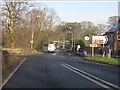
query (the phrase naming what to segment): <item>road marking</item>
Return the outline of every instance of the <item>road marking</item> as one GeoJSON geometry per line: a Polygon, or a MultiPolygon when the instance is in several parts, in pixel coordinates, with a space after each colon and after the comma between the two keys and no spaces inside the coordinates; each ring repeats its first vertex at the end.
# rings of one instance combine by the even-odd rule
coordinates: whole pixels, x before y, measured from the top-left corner
{"type": "Polygon", "coordinates": [[[77,68],[65,63],[62,63],[61,65],[66,68],[78,74],[91,81],[105,88],[110,89],[111,89],[111,87],[116,89],[120,89],[120,87],[117,86],[113,84],[101,79],[86,72],[77,68]]]}
{"type": "Polygon", "coordinates": [[[58,51],[52,55],[54,55],[54,56],[58,54],[60,52],[58,51]]]}
{"type": "Polygon", "coordinates": [[[70,52],[69,55],[70,56],[71,56],[70,52]]]}
{"type": "Polygon", "coordinates": [[[2,89],[2,88],[8,81],[14,74],[23,63],[26,59],[25,57],[23,60],[16,68],[8,77],[0,88],[0,90],[2,89]]]}

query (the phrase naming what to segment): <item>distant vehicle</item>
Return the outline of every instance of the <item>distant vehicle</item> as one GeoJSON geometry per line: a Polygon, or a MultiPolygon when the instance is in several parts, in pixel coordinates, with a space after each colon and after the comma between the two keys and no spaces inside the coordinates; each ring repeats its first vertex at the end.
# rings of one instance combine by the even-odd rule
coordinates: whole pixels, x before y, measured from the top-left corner
{"type": "Polygon", "coordinates": [[[48,47],[48,52],[55,52],[56,48],[54,44],[49,44],[48,47]]]}

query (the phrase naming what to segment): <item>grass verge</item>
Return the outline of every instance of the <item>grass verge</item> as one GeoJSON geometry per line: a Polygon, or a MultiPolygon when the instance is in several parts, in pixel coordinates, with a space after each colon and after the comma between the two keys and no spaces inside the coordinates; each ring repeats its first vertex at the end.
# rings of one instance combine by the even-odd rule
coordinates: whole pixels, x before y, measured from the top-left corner
{"type": "Polygon", "coordinates": [[[84,60],[96,62],[106,64],[117,66],[120,66],[120,61],[118,59],[105,57],[99,57],[101,56],[97,57],[88,57],[90,56],[86,57],[85,56],[84,60]]]}
{"type": "Polygon", "coordinates": [[[7,57],[3,55],[2,58],[2,83],[4,83],[9,76],[16,68],[23,60],[22,58],[18,58],[17,56],[13,55],[6,56],[8,57],[6,58],[7,57]]]}
{"type": "Polygon", "coordinates": [[[18,56],[23,55],[21,56],[26,55],[32,55],[41,54],[43,52],[39,52],[37,51],[32,49],[28,49],[18,48],[10,49],[12,48],[3,48],[3,50],[7,50],[9,53],[13,53],[17,55],[18,56]]]}

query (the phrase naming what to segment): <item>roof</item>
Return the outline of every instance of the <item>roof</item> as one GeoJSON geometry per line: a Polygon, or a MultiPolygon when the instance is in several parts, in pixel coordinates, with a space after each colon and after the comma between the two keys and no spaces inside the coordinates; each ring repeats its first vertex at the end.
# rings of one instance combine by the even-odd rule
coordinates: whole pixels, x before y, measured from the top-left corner
{"type": "Polygon", "coordinates": [[[118,30],[119,28],[120,30],[120,23],[116,25],[111,27],[105,34],[114,32],[118,30]]]}

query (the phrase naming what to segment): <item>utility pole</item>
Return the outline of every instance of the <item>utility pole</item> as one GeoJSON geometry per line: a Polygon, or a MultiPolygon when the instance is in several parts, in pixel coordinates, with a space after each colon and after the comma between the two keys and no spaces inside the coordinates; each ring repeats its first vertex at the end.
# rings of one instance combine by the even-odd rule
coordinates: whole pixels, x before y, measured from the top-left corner
{"type": "Polygon", "coordinates": [[[33,49],[33,45],[34,41],[33,38],[34,40],[34,30],[32,28],[32,31],[31,42],[30,41],[31,45],[31,49],[33,49]]]}
{"type": "MultiPolygon", "coordinates": [[[[31,16],[31,26],[32,32],[30,44],[31,44],[30,47],[32,49],[33,49],[34,43],[34,32],[32,19],[32,14],[31,16]]],[[[39,15],[36,17],[36,21],[37,19],[37,18],[41,17],[39,15]]]]}
{"type": "Polygon", "coordinates": [[[32,13],[31,16],[31,27],[32,31],[30,44],[30,48],[33,49],[33,44],[34,40],[33,42],[34,35],[33,26],[32,17],[32,13]]]}

